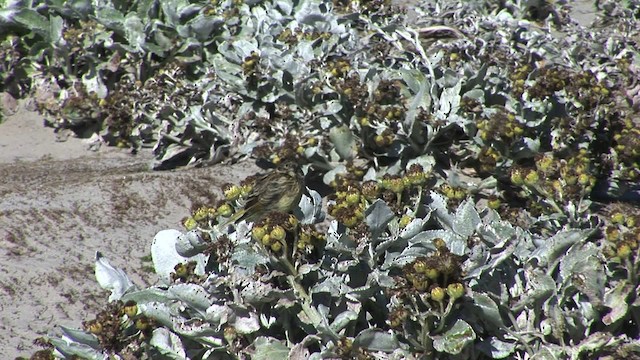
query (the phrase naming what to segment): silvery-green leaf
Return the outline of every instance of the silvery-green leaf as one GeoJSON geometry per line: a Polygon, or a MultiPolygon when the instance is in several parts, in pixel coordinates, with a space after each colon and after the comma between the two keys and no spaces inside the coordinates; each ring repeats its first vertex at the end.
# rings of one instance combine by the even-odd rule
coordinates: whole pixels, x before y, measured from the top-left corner
{"type": "Polygon", "coordinates": [[[529,358],[532,360],[557,360],[566,359],[566,351],[563,349],[566,347],[553,344],[545,344],[532,356],[529,358]]]}
{"type": "MultiPolygon", "coordinates": [[[[477,254],[478,258],[472,258],[470,254],[468,265],[465,269],[467,274],[464,278],[469,279],[479,277],[483,272],[488,271],[490,272],[497,268],[504,262],[512,259],[512,256],[516,248],[517,244],[515,241],[508,244],[505,248],[495,247],[502,250],[498,253],[489,255],[488,251],[482,254],[477,254]]],[[[471,252],[478,251],[483,251],[476,246],[471,252]]]]}
{"type": "Polygon", "coordinates": [[[316,343],[321,339],[316,335],[307,335],[303,340],[294,345],[288,355],[287,360],[319,360],[320,353],[316,352],[311,356],[310,351],[307,347],[311,344],[316,343]]]}
{"type": "Polygon", "coordinates": [[[461,256],[465,254],[468,250],[467,243],[467,238],[462,237],[450,230],[428,230],[420,233],[413,238],[408,240],[410,245],[419,244],[423,246],[429,246],[433,247],[433,241],[436,239],[442,239],[451,253],[461,256]]]}
{"type": "Polygon", "coordinates": [[[531,254],[530,258],[537,260],[538,266],[543,267],[553,263],[558,257],[562,256],[569,247],[578,242],[585,241],[594,232],[590,229],[585,230],[577,229],[568,229],[560,231],[550,238],[543,240],[538,248],[531,254]]]}
{"type": "Polygon", "coordinates": [[[576,346],[571,348],[572,352],[572,358],[576,359],[581,358],[581,355],[586,355],[591,354],[604,348],[608,345],[610,346],[614,336],[610,333],[606,332],[597,332],[590,335],[576,346]]]}
{"type": "Polygon", "coordinates": [[[343,125],[334,127],[330,130],[329,137],[334,145],[336,151],[342,160],[351,160],[356,154],[357,150],[355,140],[353,135],[351,131],[348,126],[343,124],[343,125]]]}
{"type": "Polygon", "coordinates": [[[242,69],[239,65],[230,63],[225,59],[219,55],[213,57],[211,61],[216,71],[216,75],[227,84],[230,88],[230,90],[241,91],[242,93],[246,93],[246,90],[244,86],[244,80],[241,75],[242,73],[242,69]]]}
{"type": "Polygon", "coordinates": [[[256,339],[253,343],[255,350],[254,354],[251,358],[255,360],[276,360],[287,359],[290,349],[282,342],[274,338],[272,338],[261,336],[256,339]]]}
{"type": "Polygon", "coordinates": [[[574,246],[569,249],[567,253],[560,261],[559,274],[561,280],[568,286],[574,286],[581,292],[589,297],[593,304],[599,306],[601,302],[607,279],[601,257],[601,251],[594,243],[586,243],[581,246],[574,246]]]}
{"type": "Polygon", "coordinates": [[[457,320],[455,324],[447,331],[442,335],[432,336],[434,349],[440,352],[444,352],[450,354],[459,354],[464,348],[466,346],[471,343],[476,339],[476,335],[471,326],[463,320],[457,320]]]}
{"type": "Polygon", "coordinates": [[[341,253],[349,253],[356,248],[357,244],[351,237],[344,233],[338,231],[340,226],[337,220],[332,220],[329,226],[328,234],[327,238],[326,249],[334,251],[341,253]]]}
{"type": "Polygon", "coordinates": [[[176,284],[169,287],[167,291],[167,295],[174,298],[174,299],[183,301],[186,305],[199,311],[204,312],[211,306],[212,302],[208,294],[202,286],[190,283],[184,284],[176,284]]]}
{"type": "Polygon", "coordinates": [[[50,25],[50,31],[49,29],[50,39],[51,43],[59,44],[63,34],[62,34],[64,26],[64,20],[58,16],[52,15],[49,17],[50,25]]]}
{"type": "Polygon", "coordinates": [[[211,35],[214,30],[222,26],[223,26],[224,20],[221,18],[214,18],[207,16],[199,16],[188,22],[193,32],[196,39],[203,42],[209,40],[211,35]]]}
{"type": "Polygon", "coordinates": [[[286,15],[291,15],[291,13],[293,9],[293,4],[291,1],[287,0],[277,0],[275,3],[282,13],[286,15]]]}
{"type": "Polygon", "coordinates": [[[144,31],[144,26],[140,18],[134,13],[129,13],[125,18],[123,25],[124,25],[125,35],[128,41],[130,46],[131,46],[138,51],[143,52],[143,47],[146,41],[146,35],[144,31]]]}
{"type": "Polygon", "coordinates": [[[155,328],[150,341],[150,345],[154,347],[161,354],[169,359],[182,360],[187,359],[185,349],[180,337],[165,328],[155,328]]]}
{"type": "Polygon", "coordinates": [[[177,238],[175,247],[178,254],[185,257],[189,257],[194,256],[202,252],[208,245],[199,235],[198,231],[194,230],[182,234],[177,238]]]}
{"type": "Polygon", "coordinates": [[[314,285],[311,289],[311,294],[325,293],[332,294],[332,296],[340,296],[350,291],[351,289],[347,284],[346,286],[344,279],[340,277],[332,276],[334,277],[329,277],[318,283],[314,285]]]}
{"type": "Polygon", "coordinates": [[[365,218],[366,222],[369,227],[372,234],[374,238],[376,237],[385,230],[388,223],[394,216],[394,214],[386,203],[382,200],[378,199],[370,206],[369,206],[365,212],[365,218]]]}
{"type": "Polygon", "coordinates": [[[176,245],[180,236],[182,236],[182,232],[175,230],[162,230],[154,238],[151,247],[151,253],[155,271],[165,284],[170,284],[171,280],[171,274],[177,264],[184,263],[191,261],[196,261],[196,266],[195,273],[200,275],[204,274],[204,268],[208,257],[204,254],[198,254],[192,257],[184,257],[179,254],[176,249],[176,245]]]}
{"type": "Polygon", "coordinates": [[[227,323],[229,318],[233,313],[232,309],[225,305],[221,305],[213,304],[207,309],[206,314],[206,320],[213,325],[217,325],[217,330],[219,331],[223,325],[227,323]]]}
{"type": "Polygon", "coordinates": [[[474,234],[477,227],[481,220],[477,211],[472,201],[470,200],[466,200],[457,208],[453,224],[453,229],[455,232],[463,237],[468,237],[474,234]]]}
{"type": "Polygon", "coordinates": [[[532,304],[537,301],[541,302],[547,300],[557,290],[556,283],[552,277],[538,269],[525,272],[528,276],[527,291],[521,298],[519,302],[515,304],[515,309],[525,305],[532,304]]]}
{"type": "Polygon", "coordinates": [[[605,325],[611,325],[618,321],[626,316],[629,309],[628,299],[631,293],[635,291],[634,286],[624,281],[619,281],[615,287],[607,290],[604,296],[604,305],[612,310],[603,316],[602,320],[605,325]]]}
{"type": "Polygon", "coordinates": [[[104,289],[112,291],[109,297],[110,302],[120,299],[126,292],[135,290],[135,286],[121,269],[113,267],[105,257],[99,252],[96,252],[95,273],[96,278],[100,286],[104,289]]]}
{"type": "Polygon", "coordinates": [[[62,338],[65,341],[69,343],[73,342],[86,345],[94,349],[100,349],[100,343],[98,339],[92,334],[86,332],[82,330],[75,329],[60,325],[59,327],[63,333],[62,338]]]}
{"type": "Polygon", "coordinates": [[[497,212],[490,210],[483,218],[483,223],[476,229],[479,235],[481,235],[484,241],[490,242],[493,246],[504,247],[505,243],[511,241],[518,230],[512,225],[509,222],[501,220],[497,212]]]}
{"type": "Polygon", "coordinates": [[[172,310],[168,305],[161,303],[145,303],[141,304],[137,304],[139,309],[140,313],[146,316],[155,320],[162,325],[171,329],[173,325],[173,317],[176,316],[172,310]]]}
{"type": "Polygon", "coordinates": [[[385,258],[385,262],[381,268],[386,270],[392,267],[401,268],[405,265],[414,261],[419,257],[423,257],[429,255],[434,251],[421,246],[411,246],[406,248],[400,253],[388,253],[385,258]]]}
{"type": "Polygon", "coordinates": [[[120,299],[124,302],[130,301],[134,301],[137,303],[149,303],[153,302],[162,303],[167,303],[173,300],[169,298],[166,290],[155,287],[151,287],[145,289],[129,292],[120,299]]]}
{"type": "Polygon", "coordinates": [[[275,301],[291,297],[291,290],[283,290],[273,286],[273,285],[260,282],[250,282],[241,289],[240,294],[244,301],[250,304],[260,304],[268,302],[275,301]]]}
{"type": "Polygon", "coordinates": [[[202,9],[202,5],[185,2],[178,9],[179,16],[182,18],[188,18],[196,16],[200,11],[202,9]]]}
{"type": "Polygon", "coordinates": [[[139,1],[136,10],[138,14],[138,16],[142,18],[143,19],[148,19],[153,16],[153,12],[155,4],[155,1],[151,0],[141,0],[143,1],[139,1]]]}
{"type": "Polygon", "coordinates": [[[513,354],[516,348],[516,343],[503,341],[495,337],[493,337],[484,340],[477,345],[478,350],[479,350],[490,358],[495,359],[503,359],[513,354]]]}
{"type": "Polygon", "coordinates": [[[48,19],[37,12],[36,10],[27,8],[9,8],[0,10],[0,18],[9,20],[9,22],[14,21],[25,26],[30,30],[45,36],[45,38],[48,38],[51,27],[48,19]]]}
{"type": "Polygon", "coordinates": [[[94,360],[107,360],[109,356],[101,352],[86,345],[73,342],[67,342],[63,340],[59,339],[52,338],[48,340],[55,348],[55,352],[56,352],[62,355],[61,357],[66,359],[70,359],[76,357],[83,359],[94,360]]]}
{"type": "Polygon", "coordinates": [[[484,90],[480,89],[472,89],[467,92],[462,97],[467,98],[479,101],[480,103],[484,103],[484,94],[485,94],[484,90]]]}
{"type": "Polygon", "coordinates": [[[358,318],[358,314],[355,312],[350,310],[346,310],[336,316],[334,321],[330,325],[331,330],[337,333],[346,327],[358,318]]]}
{"type": "MultiPolygon", "coordinates": [[[[204,337],[211,337],[220,336],[219,329],[218,329],[208,322],[202,321],[202,319],[194,315],[190,318],[184,317],[174,317],[172,320],[172,325],[170,329],[177,334],[184,338],[185,337],[196,338],[200,340],[204,337]]],[[[215,343],[219,342],[219,340],[213,340],[215,343]]]]}
{"type": "Polygon", "coordinates": [[[431,202],[429,205],[430,208],[435,211],[434,215],[443,225],[449,228],[453,227],[454,218],[448,211],[447,199],[442,195],[432,190],[430,193],[431,202]]]}
{"type": "Polygon", "coordinates": [[[257,43],[254,42],[247,39],[240,39],[233,42],[232,45],[241,59],[244,59],[248,57],[252,56],[252,53],[259,53],[259,49],[257,43]]]}
{"type": "Polygon", "coordinates": [[[483,293],[474,292],[472,297],[474,304],[479,311],[480,317],[494,328],[498,329],[504,326],[497,304],[488,296],[483,293]]]}
{"type": "Polygon", "coordinates": [[[324,221],[325,215],[322,209],[322,199],[317,191],[307,188],[307,193],[312,196],[310,197],[305,194],[301,198],[299,206],[302,214],[301,224],[314,224],[324,221]]]}
{"type": "Polygon", "coordinates": [[[428,216],[427,219],[418,218],[414,219],[401,230],[399,234],[399,238],[407,240],[415,236],[422,231],[424,225],[428,219],[428,216]]]}
{"type": "Polygon", "coordinates": [[[238,264],[239,267],[246,269],[252,272],[255,271],[256,266],[269,263],[269,258],[263,254],[255,251],[253,249],[245,247],[237,247],[234,252],[231,259],[238,264]]]}
{"type": "Polygon", "coordinates": [[[370,328],[364,330],[357,335],[353,341],[353,345],[355,348],[359,347],[371,351],[375,351],[392,352],[400,347],[400,343],[394,334],[370,328]]]}
{"type": "Polygon", "coordinates": [[[375,269],[369,273],[367,283],[372,284],[378,285],[383,288],[393,288],[396,284],[394,277],[388,275],[388,272],[379,270],[375,269]]]}
{"type": "Polygon", "coordinates": [[[169,25],[175,26],[180,24],[180,20],[179,9],[186,5],[186,2],[183,0],[175,0],[173,1],[166,1],[160,2],[161,7],[164,14],[169,25]]]}
{"type": "Polygon", "coordinates": [[[176,166],[176,164],[184,164],[185,159],[191,159],[194,153],[194,149],[188,144],[183,144],[175,143],[166,147],[162,155],[154,161],[153,168],[155,170],[166,168],[171,168],[172,166],[176,166]]]}
{"type": "Polygon", "coordinates": [[[449,87],[444,89],[441,96],[439,100],[439,106],[437,110],[437,115],[446,118],[448,114],[453,114],[457,112],[460,105],[461,96],[460,95],[460,91],[463,79],[459,79],[459,80],[455,86],[449,87]]]}
{"type": "Polygon", "coordinates": [[[339,100],[330,100],[330,101],[318,103],[313,109],[314,112],[319,113],[325,116],[335,115],[342,110],[343,106],[339,100]]]}
{"type": "Polygon", "coordinates": [[[236,331],[241,334],[250,334],[260,330],[260,324],[259,319],[254,313],[250,313],[248,317],[237,317],[234,322],[233,325],[236,331]]]}
{"type": "Polygon", "coordinates": [[[521,137],[518,141],[514,143],[512,148],[513,160],[517,160],[521,159],[532,158],[539,153],[540,147],[540,139],[533,139],[526,137],[521,137]]]}
{"type": "Polygon", "coordinates": [[[124,31],[124,27],[123,25],[125,18],[123,14],[119,11],[113,8],[114,7],[105,6],[103,7],[98,7],[96,10],[96,14],[97,20],[106,26],[106,27],[120,31],[124,31]]]}
{"type": "Polygon", "coordinates": [[[93,93],[99,98],[103,99],[107,97],[108,91],[107,87],[103,84],[102,79],[99,75],[95,70],[87,73],[82,76],[82,82],[86,89],[89,94],[93,93]]]}
{"type": "Polygon", "coordinates": [[[323,182],[328,185],[329,184],[333,181],[337,175],[346,173],[346,166],[343,164],[339,164],[336,166],[331,170],[326,173],[323,177],[323,182]]]}

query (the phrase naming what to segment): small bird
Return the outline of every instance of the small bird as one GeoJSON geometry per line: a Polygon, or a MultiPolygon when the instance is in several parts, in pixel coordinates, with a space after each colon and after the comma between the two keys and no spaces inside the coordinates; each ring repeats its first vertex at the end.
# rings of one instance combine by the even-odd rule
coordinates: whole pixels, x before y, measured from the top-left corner
{"type": "Polygon", "coordinates": [[[243,220],[254,222],[261,220],[270,212],[289,212],[299,203],[304,189],[304,179],[300,168],[295,163],[287,162],[281,166],[261,177],[256,180],[252,190],[247,197],[247,201],[244,209],[239,211],[228,220],[225,224],[243,220]]]}

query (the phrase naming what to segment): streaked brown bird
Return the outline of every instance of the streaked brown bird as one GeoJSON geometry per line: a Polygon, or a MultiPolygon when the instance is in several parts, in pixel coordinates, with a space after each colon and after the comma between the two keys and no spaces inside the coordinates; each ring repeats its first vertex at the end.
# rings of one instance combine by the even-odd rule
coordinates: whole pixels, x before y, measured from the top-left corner
{"type": "Polygon", "coordinates": [[[247,201],[245,207],[232,216],[226,223],[227,224],[238,221],[245,220],[248,222],[255,222],[261,220],[270,212],[289,212],[299,203],[304,189],[304,179],[300,168],[295,164],[290,162],[286,162],[276,169],[257,179],[251,191],[247,197],[247,201]]]}

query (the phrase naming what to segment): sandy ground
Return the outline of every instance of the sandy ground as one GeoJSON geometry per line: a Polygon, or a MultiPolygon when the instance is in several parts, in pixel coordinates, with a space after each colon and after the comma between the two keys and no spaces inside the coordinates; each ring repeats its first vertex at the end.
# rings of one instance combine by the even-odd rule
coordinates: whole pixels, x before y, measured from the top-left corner
{"type": "Polygon", "coordinates": [[[114,265],[123,269],[137,285],[144,286],[156,282],[155,274],[143,270],[148,263],[140,259],[149,254],[151,241],[158,231],[170,228],[181,229],[180,220],[187,215],[193,204],[213,204],[219,187],[226,182],[237,182],[256,169],[247,164],[221,168],[183,169],[170,172],[156,172],[148,169],[152,159],[150,151],[134,156],[125,151],[103,146],[97,151],[91,151],[86,141],[71,137],[60,143],[52,129],[43,127],[43,117],[22,107],[0,125],[0,264],[0,346],[2,359],[12,359],[19,355],[29,357],[39,347],[32,342],[40,336],[59,333],[58,325],[79,328],[84,320],[90,319],[106,304],[108,292],[101,289],[95,280],[93,266],[96,251],[101,251],[114,265]]]}

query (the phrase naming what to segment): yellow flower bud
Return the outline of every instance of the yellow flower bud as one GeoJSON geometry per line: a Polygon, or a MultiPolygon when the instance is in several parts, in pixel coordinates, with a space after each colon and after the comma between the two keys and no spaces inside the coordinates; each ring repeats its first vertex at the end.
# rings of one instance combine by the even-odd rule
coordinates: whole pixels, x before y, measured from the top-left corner
{"type": "Polygon", "coordinates": [[[625,259],[629,258],[632,252],[630,246],[627,244],[621,244],[617,249],[617,256],[621,259],[625,259]]]}
{"type": "Polygon", "coordinates": [[[188,272],[189,270],[187,265],[183,263],[180,263],[176,265],[175,264],[174,271],[177,277],[181,278],[185,278],[188,274],[188,272]]]}
{"type": "Polygon", "coordinates": [[[254,226],[252,229],[252,238],[256,241],[261,241],[266,234],[266,230],[264,226],[254,226]]]}
{"type": "Polygon", "coordinates": [[[611,222],[615,224],[620,224],[624,223],[625,219],[625,215],[619,212],[615,212],[617,213],[612,214],[611,218],[611,222]]]}
{"type": "Polygon", "coordinates": [[[240,187],[236,185],[232,185],[224,191],[225,199],[228,201],[233,201],[237,199],[241,194],[241,189],[240,187]]]}
{"type": "Polygon", "coordinates": [[[431,297],[434,301],[438,302],[442,302],[444,298],[445,294],[445,292],[443,288],[439,287],[435,287],[431,289],[431,297]]]}
{"type": "Polygon", "coordinates": [[[499,198],[495,196],[493,196],[488,199],[488,203],[487,204],[490,209],[494,209],[494,210],[499,208],[501,204],[501,202],[499,198]]]}
{"type": "Polygon", "coordinates": [[[227,327],[225,327],[223,331],[223,335],[228,344],[230,344],[234,342],[237,337],[237,332],[234,327],[229,326],[227,327]]]}
{"type": "Polygon", "coordinates": [[[636,218],[633,216],[631,216],[627,218],[625,222],[626,226],[632,228],[636,226],[636,218]]]}
{"type": "Polygon", "coordinates": [[[292,228],[296,228],[294,227],[298,226],[299,221],[296,216],[292,215],[290,215],[288,219],[288,225],[292,226],[290,227],[292,228]]]}
{"type": "Polygon", "coordinates": [[[207,212],[206,208],[198,208],[193,215],[193,219],[197,222],[199,222],[207,218],[207,212]]]}
{"type": "Polygon", "coordinates": [[[578,176],[578,182],[579,184],[585,186],[583,185],[588,185],[590,182],[590,178],[588,174],[583,173],[578,176]]]}
{"type": "Polygon", "coordinates": [[[425,275],[430,279],[433,281],[437,280],[438,276],[439,276],[439,272],[437,269],[433,268],[427,268],[425,271],[425,275]]]}
{"type": "Polygon", "coordinates": [[[350,216],[352,217],[348,217],[343,220],[343,223],[346,227],[351,228],[355,226],[358,222],[358,218],[355,216],[350,216]]]}
{"type": "Polygon", "coordinates": [[[531,186],[536,184],[539,180],[539,176],[536,170],[530,170],[528,174],[525,176],[524,181],[525,184],[531,186]]]}
{"type": "Polygon", "coordinates": [[[447,287],[447,293],[451,299],[455,300],[459,298],[463,295],[464,295],[464,286],[460,283],[452,283],[454,284],[449,284],[447,287]]]}
{"type": "Polygon", "coordinates": [[[151,326],[152,325],[150,320],[147,317],[143,316],[136,320],[135,325],[138,330],[143,331],[149,330],[149,329],[151,326]]]}
{"type": "Polygon", "coordinates": [[[227,203],[224,203],[226,204],[222,204],[217,210],[217,213],[222,216],[225,217],[229,217],[233,212],[232,206],[227,203]]]}
{"type": "Polygon", "coordinates": [[[274,241],[270,246],[271,250],[274,252],[280,252],[283,246],[281,242],[277,241],[274,241]]]}
{"type": "Polygon", "coordinates": [[[349,205],[354,205],[360,202],[360,197],[359,193],[355,192],[351,192],[346,195],[345,200],[349,205]]]}
{"type": "Polygon", "coordinates": [[[519,186],[523,184],[525,182],[524,181],[521,170],[519,169],[512,169],[511,174],[511,181],[514,185],[519,186]]]}
{"type": "Polygon", "coordinates": [[[413,220],[411,216],[405,214],[405,215],[402,216],[399,222],[399,226],[400,228],[404,228],[413,220]]]}
{"type": "Polygon", "coordinates": [[[427,279],[422,276],[418,276],[420,277],[413,277],[411,281],[414,288],[419,291],[425,291],[428,287],[429,283],[427,279]]]}
{"type": "Polygon", "coordinates": [[[277,241],[280,241],[284,239],[286,235],[286,233],[285,229],[281,226],[278,225],[274,227],[273,228],[270,233],[271,238],[272,238],[277,241]]]}
{"type": "Polygon", "coordinates": [[[608,241],[612,242],[616,241],[619,237],[620,236],[620,232],[618,228],[613,226],[610,226],[605,229],[605,239],[608,241]]]}
{"type": "Polygon", "coordinates": [[[103,328],[102,324],[97,321],[92,321],[88,326],[88,328],[89,332],[95,335],[98,335],[102,333],[103,329],[103,328]]]}
{"type": "Polygon", "coordinates": [[[197,223],[193,217],[188,217],[190,218],[186,218],[183,222],[183,226],[189,231],[194,229],[197,227],[197,223]]]}
{"type": "Polygon", "coordinates": [[[123,310],[124,314],[128,316],[130,318],[132,318],[137,315],[138,311],[138,309],[137,305],[135,301],[129,301],[124,305],[123,310]]]}
{"type": "Polygon", "coordinates": [[[437,238],[433,240],[433,244],[439,252],[444,252],[448,250],[445,240],[441,238],[437,238]]]}
{"type": "Polygon", "coordinates": [[[545,155],[537,161],[536,160],[536,165],[537,169],[543,172],[546,172],[550,170],[553,163],[553,158],[554,157],[545,155]]]}
{"type": "Polygon", "coordinates": [[[426,270],[426,263],[422,260],[416,260],[413,265],[413,268],[416,273],[424,273],[426,270]]]}

